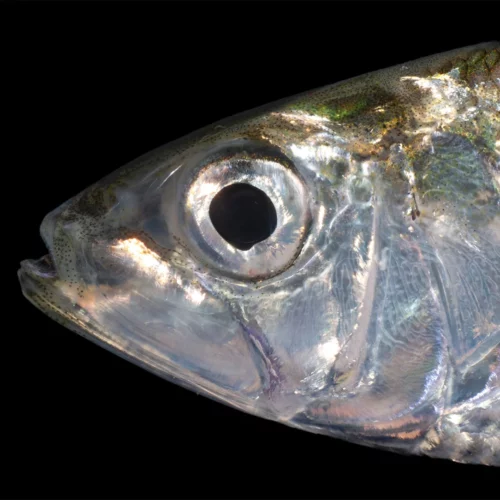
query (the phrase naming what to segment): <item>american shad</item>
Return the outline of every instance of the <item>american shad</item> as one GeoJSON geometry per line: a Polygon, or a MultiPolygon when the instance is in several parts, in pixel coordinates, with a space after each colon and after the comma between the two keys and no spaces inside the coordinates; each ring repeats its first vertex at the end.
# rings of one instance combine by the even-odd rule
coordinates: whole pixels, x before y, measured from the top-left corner
{"type": "Polygon", "coordinates": [[[212,125],[140,157],[83,191],[46,216],[40,229],[49,254],[37,261],[23,260],[19,276],[24,295],[37,307],[70,329],[170,381],[241,410],[308,431],[403,453],[422,454],[464,462],[500,466],[500,43],[492,42],[441,54],[358,77],[258,108],[212,125]]]}

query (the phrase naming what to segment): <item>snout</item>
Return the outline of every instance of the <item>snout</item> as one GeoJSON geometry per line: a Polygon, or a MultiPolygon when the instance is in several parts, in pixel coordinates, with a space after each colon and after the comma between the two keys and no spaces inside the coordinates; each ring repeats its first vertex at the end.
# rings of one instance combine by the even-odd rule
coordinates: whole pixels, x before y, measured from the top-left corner
{"type": "Polygon", "coordinates": [[[71,261],[70,257],[71,249],[65,231],[61,230],[61,215],[64,211],[68,203],[67,202],[45,216],[40,227],[40,233],[48,253],[37,259],[26,259],[21,262],[18,276],[23,294],[29,301],[44,312],[52,316],[62,311],[61,302],[71,302],[61,291],[61,284],[68,275],[68,265],[71,261]]]}
{"type": "Polygon", "coordinates": [[[40,228],[41,236],[48,251],[48,253],[40,258],[23,260],[18,271],[18,276],[21,286],[23,294],[33,303],[38,307],[41,307],[41,302],[48,300],[47,296],[44,300],[44,295],[56,282],[58,277],[55,263],[52,255],[55,223],[55,214],[51,213],[45,217],[40,228]]]}

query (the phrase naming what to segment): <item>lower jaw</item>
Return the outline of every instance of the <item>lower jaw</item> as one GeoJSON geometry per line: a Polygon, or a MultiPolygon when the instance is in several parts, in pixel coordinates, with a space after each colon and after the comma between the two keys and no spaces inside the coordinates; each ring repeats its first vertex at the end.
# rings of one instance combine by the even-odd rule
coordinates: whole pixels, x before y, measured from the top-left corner
{"type": "Polygon", "coordinates": [[[107,336],[92,319],[86,310],[79,305],[76,301],[75,287],[69,288],[68,284],[57,275],[50,256],[45,256],[36,261],[30,260],[23,261],[18,272],[18,277],[23,294],[28,301],[47,316],[69,330],[106,348],[113,350],[110,340],[107,336]]]}

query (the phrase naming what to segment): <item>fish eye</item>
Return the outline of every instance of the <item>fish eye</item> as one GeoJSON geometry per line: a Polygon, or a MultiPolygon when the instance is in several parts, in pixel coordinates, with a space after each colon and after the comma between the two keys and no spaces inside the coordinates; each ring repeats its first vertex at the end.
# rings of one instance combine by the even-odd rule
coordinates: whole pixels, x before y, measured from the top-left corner
{"type": "Polygon", "coordinates": [[[311,215],[308,193],[305,183],[293,163],[280,149],[270,145],[246,140],[238,140],[218,147],[199,158],[191,176],[186,182],[186,190],[181,204],[184,208],[179,225],[189,242],[190,247],[199,259],[216,268],[226,275],[241,279],[266,279],[283,271],[293,263],[301,250],[311,222],[311,215]]]}
{"type": "Polygon", "coordinates": [[[215,195],[210,204],[209,213],[212,224],[219,234],[231,245],[240,250],[249,250],[255,244],[268,238],[276,230],[277,220],[276,210],[272,202],[265,192],[249,184],[243,183],[234,183],[223,188],[215,195]]]}

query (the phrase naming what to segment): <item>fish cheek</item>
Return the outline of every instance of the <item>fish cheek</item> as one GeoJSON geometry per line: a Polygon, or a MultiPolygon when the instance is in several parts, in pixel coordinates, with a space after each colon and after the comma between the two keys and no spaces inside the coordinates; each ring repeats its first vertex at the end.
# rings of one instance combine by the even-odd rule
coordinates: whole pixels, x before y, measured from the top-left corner
{"type": "Polygon", "coordinates": [[[239,392],[242,396],[251,397],[258,395],[261,381],[242,329],[233,319],[229,310],[216,301],[196,290],[191,289],[183,283],[179,286],[158,287],[154,285],[129,280],[126,287],[111,288],[104,286],[87,288],[81,302],[93,323],[97,323],[108,339],[119,345],[121,350],[141,364],[156,366],[166,378],[178,377],[187,380],[197,388],[206,388],[209,384],[213,393],[219,390],[239,392]]]}

